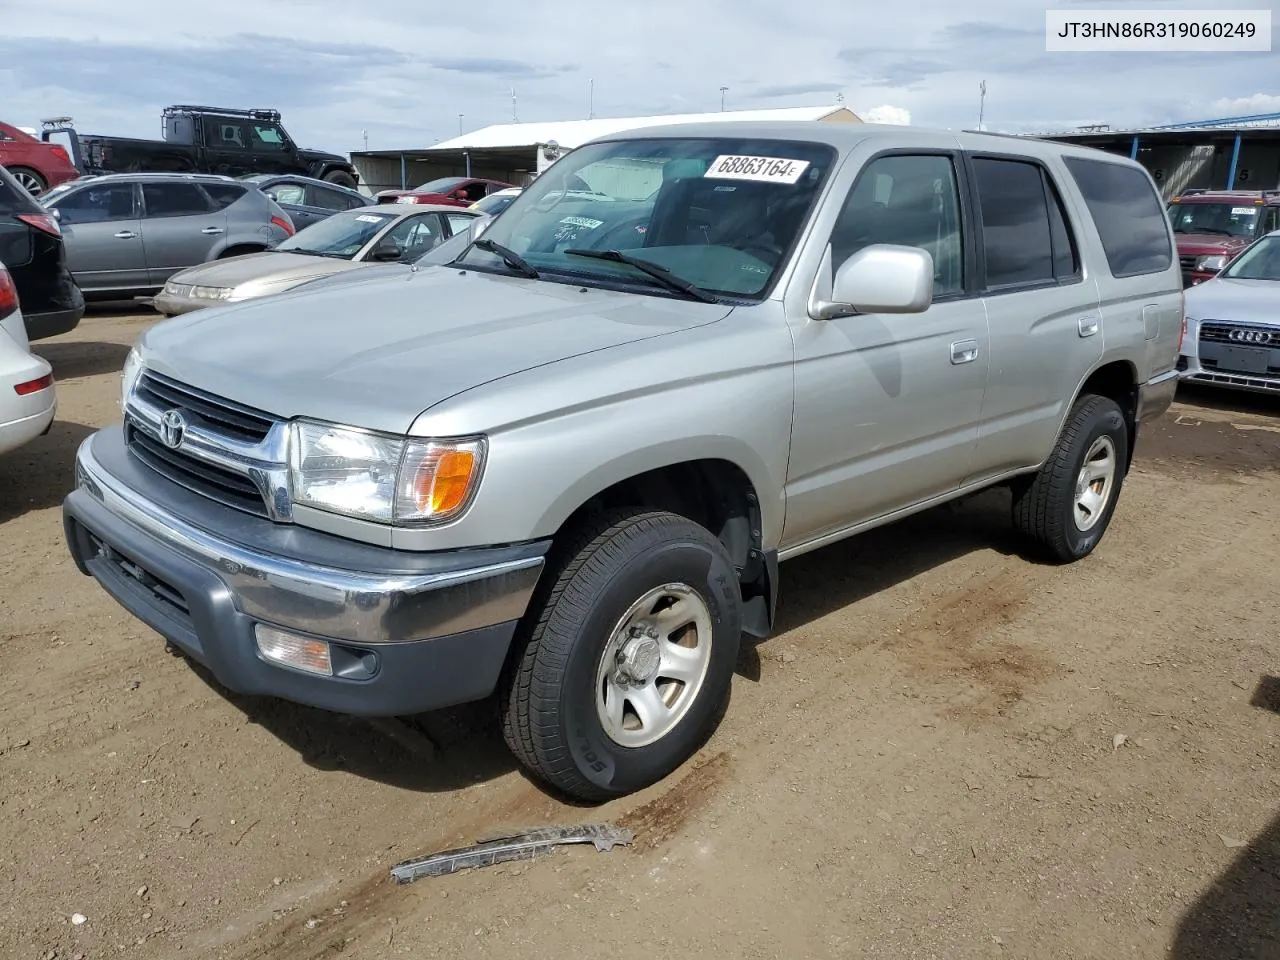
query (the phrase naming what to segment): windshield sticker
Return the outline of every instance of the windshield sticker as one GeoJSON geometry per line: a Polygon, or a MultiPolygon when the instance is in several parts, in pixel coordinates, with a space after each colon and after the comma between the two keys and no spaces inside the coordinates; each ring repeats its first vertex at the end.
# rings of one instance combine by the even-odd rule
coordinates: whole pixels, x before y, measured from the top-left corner
{"type": "Polygon", "coordinates": [[[743,180],[789,184],[795,184],[809,166],[809,161],[759,156],[731,155],[721,155],[714,160],[704,175],[710,178],[743,180]]]}
{"type": "Polygon", "coordinates": [[[574,216],[569,216],[562,219],[559,223],[584,227],[588,229],[594,229],[602,225],[603,221],[597,219],[574,216]]]}
{"type": "Polygon", "coordinates": [[[356,217],[357,221],[369,223],[380,223],[387,219],[386,217],[369,215],[360,215],[356,217]]]}
{"type": "Polygon", "coordinates": [[[1233,207],[1231,210],[1231,216],[1239,216],[1250,215],[1256,213],[1257,209],[1256,207],[1233,207]]]}

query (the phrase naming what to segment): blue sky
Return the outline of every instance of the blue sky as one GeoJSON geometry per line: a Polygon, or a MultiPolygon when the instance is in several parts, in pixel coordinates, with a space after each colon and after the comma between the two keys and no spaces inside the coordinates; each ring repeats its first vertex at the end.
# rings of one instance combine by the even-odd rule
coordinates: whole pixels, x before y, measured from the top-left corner
{"type": "MultiPolygon", "coordinates": [[[[408,0],[222,0],[214,6],[143,0],[43,0],[32,5],[0,0],[0,119],[32,127],[44,116],[72,115],[83,132],[158,137],[160,108],[178,102],[279,107],[292,134],[304,145],[345,152],[361,148],[364,129],[372,149],[423,146],[464,129],[511,121],[513,86],[521,121],[587,117],[591,80],[597,117],[718,110],[723,84],[729,109],[833,103],[838,92],[855,112],[937,126],[972,127],[977,121],[979,81],[987,80],[987,127],[1012,131],[1062,129],[1088,123],[1135,125],[1280,110],[1280,53],[1140,54],[1045,53],[1044,6],[1020,0],[981,0],[974,4],[921,0],[893,5],[813,0],[798,5],[769,0],[659,0],[612,6],[580,0],[490,0],[473,8],[460,4],[421,6],[408,0]]],[[[1193,8],[1212,4],[1059,0],[1055,7],[1193,8]]],[[[1280,0],[1241,0],[1228,5],[1274,8],[1280,0]]]]}

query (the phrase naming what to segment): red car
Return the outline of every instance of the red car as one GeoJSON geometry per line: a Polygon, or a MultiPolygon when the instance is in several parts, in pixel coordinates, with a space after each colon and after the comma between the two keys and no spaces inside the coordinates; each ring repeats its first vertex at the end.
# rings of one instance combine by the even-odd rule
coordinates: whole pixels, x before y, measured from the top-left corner
{"type": "Polygon", "coordinates": [[[1168,205],[1168,213],[1176,238],[1184,285],[1188,287],[1212,278],[1237,254],[1260,237],[1280,228],[1280,191],[1221,191],[1193,190],[1173,198],[1168,205]]]}
{"type": "Polygon", "coordinates": [[[36,196],[57,185],[80,176],[67,151],[61,146],[45,142],[5,123],[0,122],[0,162],[31,195],[36,196]]]}
{"type": "Polygon", "coordinates": [[[411,190],[393,190],[381,191],[375,196],[378,203],[440,204],[464,207],[497,191],[510,188],[516,185],[497,181],[464,177],[448,177],[431,181],[411,190]]]}

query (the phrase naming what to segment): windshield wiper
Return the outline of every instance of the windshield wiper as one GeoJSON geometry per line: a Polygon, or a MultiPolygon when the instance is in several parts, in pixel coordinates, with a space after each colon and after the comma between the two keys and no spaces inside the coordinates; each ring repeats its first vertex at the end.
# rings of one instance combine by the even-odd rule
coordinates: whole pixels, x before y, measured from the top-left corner
{"type": "Polygon", "coordinates": [[[472,245],[478,248],[497,255],[510,267],[530,279],[540,279],[540,273],[518,254],[507,247],[487,238],[480,238],[472,241],[472,245]]]}
{"type": "Polygon", "coordinates": [[[632,256],[615,249],[602,251],[576,248],[563,250],[566,255],[579,256],[627,264],[643,272],[671,290],[683,293],[692,298],[707,303],[718,303],[717,298],[694,284],[677,276],[664,267],[646,260],[632,256]]]}
{"type": "Polygon", "coordinates": [[[350,257],[340,253],[309,249],[295,248],[278,251],[311,256],[342,259],[350,259],[350,257]]]}

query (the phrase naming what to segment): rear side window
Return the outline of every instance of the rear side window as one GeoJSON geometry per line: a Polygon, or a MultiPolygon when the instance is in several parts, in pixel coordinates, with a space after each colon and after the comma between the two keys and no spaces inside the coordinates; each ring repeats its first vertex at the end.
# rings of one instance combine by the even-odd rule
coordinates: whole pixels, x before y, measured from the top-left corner
{"type": "Polygon", "coordinates": [[[1064,281],[1077,277],[1078,267],[1074,242],[1057,192],[1039,165],[1025,161],[975,157],[973,165],[979,196],[986,266],[986,287],[994,288],[1064,281]]]}
{"type": "Polygon", "coordinates": [[[196,215],[207,213],[211,210],[210,202],[197,185],[189,183],[145,183],[142,187],[146,216],[150,218],[196,215]]]}
{"type": "Polygon", "coordinates": [[[224,209],[245,195],[247,189],[241,185],[213,183],[203,185],[203,189],[213,202],[215,209],[224,209]]]}
{"type": "Polygon", "coordinates": [[[347,195],[336,191],[312,185],[308,188],[311,198],[311,204],[321,208],[338,211],[351,209],[358,204],[354,203],[347,195]]]}
{"type": "Polygon", "coordinates": [[[1169,222],[1154,188],[1143,171],[1116,163],[1068,156],[1063,161],[1078,186],[1096,226],[1113,276],[1121,278],[1159,273],[1168,269],[1173,261],[1169,222]]]}

